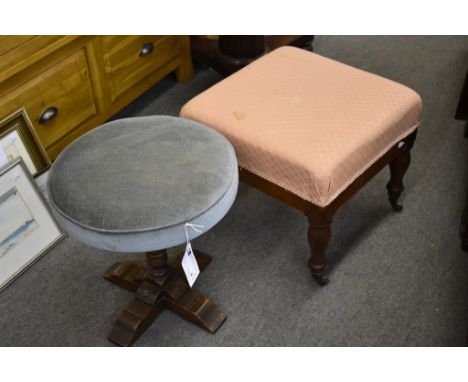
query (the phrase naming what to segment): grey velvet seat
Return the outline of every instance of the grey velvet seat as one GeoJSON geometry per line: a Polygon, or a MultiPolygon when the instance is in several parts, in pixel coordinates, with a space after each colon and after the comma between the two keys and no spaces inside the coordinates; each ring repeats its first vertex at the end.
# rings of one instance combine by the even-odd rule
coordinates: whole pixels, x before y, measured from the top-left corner
{"type": "MultiPolygon", "coordinates": [[[[105,124],[81,137],[62,152],[52,167],[48,182],[49,197],[56,217],[63,228],[73,237],[91,246],[107,250],[123,252],[141,252],[168,248],[185,242],[184,224],[189,223],[202,225],[204,233],[217,223],[228,211],[236,196],[238,185],[238,174],[236,156],[230,143],[216,131],[196,122],[168,116],[153,116],[118,120],[105,124]]],[[[190,240],[201,234],[193,230],[188,230],[190,240]]]]}

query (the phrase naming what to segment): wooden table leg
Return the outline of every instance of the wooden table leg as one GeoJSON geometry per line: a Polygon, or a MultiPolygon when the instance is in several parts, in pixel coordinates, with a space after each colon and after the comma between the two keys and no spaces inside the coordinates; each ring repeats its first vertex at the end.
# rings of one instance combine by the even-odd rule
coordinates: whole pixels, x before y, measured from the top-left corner
{"type": "MultiPolygon", "coordinates": [[[[135,293],[135,298],[120,313],[109,335],[109,340],[121,346],[131,346],[163,310],[167,308],[208,331],[213,333],[223,324],[227,317],[210,299],[195,291],[190,288],[181,269],[181,256],[177,256],[171,263],[167,262],[167,252],[163,250],[146,254],[148,267],[144,267],[133,262],[127,262],[114,264],[105,272],[104,277],[109,281],[125,289],[135,293]]],[[[211,257],[199,251],[194,251],[201,271],[210,263],[211,257]]]]}

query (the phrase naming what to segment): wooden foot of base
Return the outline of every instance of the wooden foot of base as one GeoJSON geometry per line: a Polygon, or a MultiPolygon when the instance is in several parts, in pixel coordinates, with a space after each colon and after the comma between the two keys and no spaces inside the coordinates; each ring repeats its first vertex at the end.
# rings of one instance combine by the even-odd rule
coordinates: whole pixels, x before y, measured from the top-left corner
{"type": "Polygon", "coordinates": [[[226,314],[219,309],[211,300],[194,290],[189,290],[177,301],[167,300],[167,308],[176,313],[185,319],[212,333],[216,332],[226,319],[227,318],[226,314]]]}
{"type": "Polygon", "coordinates": [[[136,298],[130,302],[126,308],[121,311],[108,337],[110,341],[120,346],[131,346],[151,324],[164,308],[164,303],[162,299],[158,299],[153,306],[147,304],[136,298]]]}
{"type": "MultiPolygon", "coordinates": [[[[223,324],[227,317],[210,299],[195,291],[190,288],[185,278],[182,274],[179,257],[169,264],[166,261],[168,256],[164,254],[148,254],[148,269],[133,262],[116,263],[106,271],[104,275],[105,279],[125,289],[135,293],[135,297],[119,315],[109,335],[110,341],[121,346],[130,346],[138,339],[145,330],[157,317],[166,308],[206,330],[213,333],[223,324]]],[[[201,270],[205,268],[211,260],[209,256],[198,251],[194,251],[201,270]]]]}
{"type": "Polygon", "coordinates": [[[135,292],[140,284],[143,280],[146,274],[146,269],[142,266],[135,262],[131,261],[126,261],[113,264],[112,266],[107,269],[103,276],[107,280],[118,286],[131,292],[135,292]]]}

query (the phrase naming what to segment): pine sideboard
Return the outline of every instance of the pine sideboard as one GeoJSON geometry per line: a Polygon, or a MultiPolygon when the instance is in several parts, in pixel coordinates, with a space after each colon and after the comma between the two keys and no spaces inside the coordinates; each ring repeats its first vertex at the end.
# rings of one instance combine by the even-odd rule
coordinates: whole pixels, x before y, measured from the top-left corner
{"type": "Polygon", "coordinates": [[[168,74],[174,71],[178,82],[186,83],[194,76],[190,53],[190,44],[188,36],[0,36],[0,120],[20,108],[24,107],[42,144],[50,159],[54,160],[61,150],[76,138],[102,123],[168,74]]]}

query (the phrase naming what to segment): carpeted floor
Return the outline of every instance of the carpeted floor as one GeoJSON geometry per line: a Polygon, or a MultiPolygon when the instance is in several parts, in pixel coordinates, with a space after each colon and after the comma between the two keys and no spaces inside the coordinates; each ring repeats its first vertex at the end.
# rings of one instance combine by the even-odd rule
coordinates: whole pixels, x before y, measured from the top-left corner
{"type": "MultiPolygon", "coordinates": [[[[460,215],[466,196],[468,143],[462,138],[463,122],[455,121],[453,117],[468,63],[468,37],[324,37],[318,36],[314,44],[316,52],[409,85],[421,94],[425,104],[423,123],[413,150],[413,161],[406,178],[405,209],[402,214],[393,214],[387,202],[385,188],[389,172],[383,171],[335,217],[330,248],[331,283],[323,289],[314,283],[306,266],[308,247],[306,239],[307,220],[299,213],[247,186],[241,185],[234,207],[219,225],[195,241],[195,246],[213,255],[215,260],[196,282],[196,288],[212,297],[228,315],[228,320],[214,336],[165,311],[139,340],[137,346],[441,346],[465,345],[468,324],[468,254],[461,251],[458,235],[460,215]]],[[[128,257],[92,249],[67,237],[0,295],[0,346],[110,346],[106,337],[116,313],[129,302],[131,294],[103,281],[102,274],[108,265],[128,257]]],[[[151,114],[178,115],[179,107],[196,94],[220,79],[214,72],[200,69],[191,84],[181,86],[168,77],[121,113],[118,117],[151,114]]]]}

